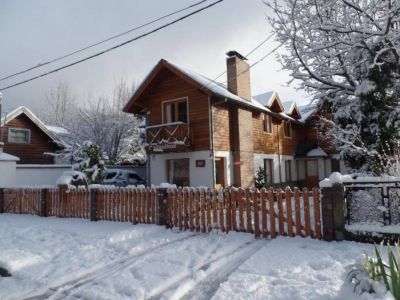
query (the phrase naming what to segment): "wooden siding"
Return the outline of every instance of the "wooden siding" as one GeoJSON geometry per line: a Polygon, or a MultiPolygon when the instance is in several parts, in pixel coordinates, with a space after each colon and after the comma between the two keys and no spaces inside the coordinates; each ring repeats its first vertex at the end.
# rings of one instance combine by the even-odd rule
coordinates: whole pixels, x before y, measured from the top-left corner
{"type": "Polygon", "coordinates": [[[214,149],[217,151],[228,151],[232,150],[232,146],[231,139],[233,138],[232,133],[232,127],[230,123],[231,117],[232,119],[232,114],[230,110],[230,106],[227,104],[221,104],[219,105],[213,106],[212,113],[213,111],[212,121],[213,119],[214,141],[214,149]]]}
{"type": "Polygon", "coordinates": [[[162,102],[165,101],[184,97],[188,97],[188,103],[190,134],[192,147],[186,150],[194,151],[205,150],[210,150],[209,119],[208,100],[208,96],[179,77],[170,71],[165,69],[162,69],[151,84],[147,88],[137,103],[147,108],[149,113],[149,125],[157,125],[162,124],[162,102]]]}
{"type": "Polygon", "coordinates": [[[304,135],[302,132],[304,129],[304,127],[292,123],[292,136],[288,138],[284,136],[284,125],[283,121],[276,118],[272,118],[272,133],[268,133],[264,132],[263,127],[263,113],[253,113],[253,123],[254,145],[254,153],[271,154],[278,154],[278,147],[279,149],[279,154],[284,155],[291,156],[295,155],[298,143],[303,139],[304,135]],[[277,146],[279,141],[279,147],[277,146]]]}
{"type": "Polygon", "coordinates": [[[54,158],[48,155],[44,155],[45,152],[53,153],[58,150],[57,145],[38,127],[26,115],[22,114],[10,121],[2,128],[3,132],[3,140],[5,143],[4,150],[5,152],[20,158],[19,164],[54,164],[54,158]],[[30,144],[24,144],[8,143],[8,128],[21,128],[28,129],[31,131],[30,144]]]}

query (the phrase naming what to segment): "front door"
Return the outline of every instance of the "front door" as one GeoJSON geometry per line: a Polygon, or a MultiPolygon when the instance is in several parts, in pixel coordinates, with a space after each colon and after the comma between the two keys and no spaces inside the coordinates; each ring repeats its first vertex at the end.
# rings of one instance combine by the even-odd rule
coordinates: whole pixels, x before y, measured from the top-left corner
{"type": "Polygon", "coordinates": [[[216,157],[215,160],[215,177],[216,189],[221,189],[221,188],[225,187],[225,167],[224,158],[222,157],[216,157]]]}
{"type": "Polygon", "coordinates": [[[308,159],[310,160],[306,160],[306,176],[305,181],[307,189],[308,188],[318,187],[319,182],[318,171],[318,160],[316,159],[308,159]]]}

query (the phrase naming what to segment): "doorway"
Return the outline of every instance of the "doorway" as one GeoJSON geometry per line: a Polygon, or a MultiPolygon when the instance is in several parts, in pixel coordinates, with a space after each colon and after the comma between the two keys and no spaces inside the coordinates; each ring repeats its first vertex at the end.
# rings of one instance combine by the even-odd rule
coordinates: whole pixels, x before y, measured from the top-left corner
{"type": "Polygon", "coordinates": [[[220,189],[225,187],[225,158],[221,157],[215,157],[215,187],[216,189],[220,189]]]}
{"type": "Polygon", "coordinates": [[[318,187],[319,182],[318,169],[318,160],[316,159],[310,159],[306,160],[306,169],[305,167],[306,174],[305,183],[308,188],[318,187]]]}

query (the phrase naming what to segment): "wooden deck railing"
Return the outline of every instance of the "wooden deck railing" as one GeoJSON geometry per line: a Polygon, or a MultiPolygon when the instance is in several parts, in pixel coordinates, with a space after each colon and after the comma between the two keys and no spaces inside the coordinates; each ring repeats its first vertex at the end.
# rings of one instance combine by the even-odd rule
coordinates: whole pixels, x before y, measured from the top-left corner
{"type": "Polygon", "coordinates": [[[187,146],[191,146],[190,135],[190,129],[188,124],[181,122],[175,122],[175,123],[155,125],[156,126],[150,126],[146,128],[147,132],[147,143],[150,147],[154,148],[169,149],[173,149],[177,147],[187,146]]]}
{"type": "Polygon", "coordinates": [[[43,189],[38,188],[6,189],[0,190],[0,212],[22,214],[27,214],[73,218],[84,218],[94,220],[103,220],[164,225],[171,228],[202,232],[217,230],[224,232],[235,231],[251,233],[257,237],[298,236],[321,239],[320,197],[318,188],[300,190],[296,188],[292,191],[288,188],[284,191],[280,189],[245,190],[241,189],[233,189],[215,190],[196,188],[162,189],[140,188],[118,188],[102,187],[94,189],[83,188],[61,189],[57,188],[43,189]]]}

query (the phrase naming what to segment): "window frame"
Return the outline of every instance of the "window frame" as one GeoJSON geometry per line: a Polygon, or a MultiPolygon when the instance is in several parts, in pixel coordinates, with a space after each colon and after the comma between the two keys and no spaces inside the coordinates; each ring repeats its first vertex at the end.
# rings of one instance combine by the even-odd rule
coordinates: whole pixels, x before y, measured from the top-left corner
{"type": "Polygon", "coordinates": [[[265,180],[265,186],[269,185],[267,184],[272,185],[274,182],[274,177],[273,166],[274,160],[272,159],[268,159],[267,158],[263,159],[264,176],[265,180]],[[268,161],[270,162],[269,165],[270,181],[267,182],[267,174],[266,161],[268,161]]]}
{"type": "Polygon", "coordinates": [[[283,128],[284,138],[286,138],[291,139],[293,134],[292,133],[292,126],[290,121],[284,121],[283,124],[283,128]],[[289,135],[286,135],[286,131],[285,128],[288,124],[289,126],[289,135]]]}
{"type": "Polygon", "coordinates": [[[171,168],[170,162],[172,162],[176,160],[184,160],[187,162],[188,168],[188,175],[187,179],[188,185],[186,186],[190,186],[190,175],[191,165],[190,167],[191,162],[190,158],[186,158],[184,157],[182,158],[171,158],[165,159],[165,176],[166,182],[173,184],[176,184],[178,187],[178,184],[177,183],[173,183],[173,178],[170,178],[171,168]]]}
{"type": "Polygon", "coordinates": [[[27,144],[31,144],[31,130],[27,128],[20,128],[10,127],[12,128],[8,128],[8,135],[7,140],[9,144],[19,144],[23,145],[27,144]],[[20,142],[12,141],[10,140],[11,136],[11,133],[13,130],[22,131],[28,132],[28,141],[26,142],[20,142]]]}
{"type": "Polygon", "coordinates": [[[292,176],[292,160],[285,160],[285,179],[287,183],[291,183],[293,181],[292,176]],[[290,172],[287,172],[288,171],[290,172]]]}
{"type": "Polygon", "coordinates": [[[270,135],[272,135],[272,116],[266,113],[264,113],[263,116],[263,133],[270,135]],[[269,120],[268,123],[269,127],[269,131],[265,129],[268,129],[266,125],[267,123],[266,124],[267,119],[269,120]]]}
{"type": "Polygon", "coordinates": [[[189,103],[187,95],[186,97],[183,97],[162,101],[161,105],[162,111],[162,122],[163,124],[176,123],[181,122],[185,124],[189,124],[189,103]],[[175,106],[174,111],[175,109],[176,117],[177,119],[179,115],[178,105],[177,104],[182,102],[186,102],[186,112],[187,120],[186,122],[178,121],[180,120],[176,121],[168,122],[167,117],[166,109],[168,104],[174,104],[175,106]]]}

